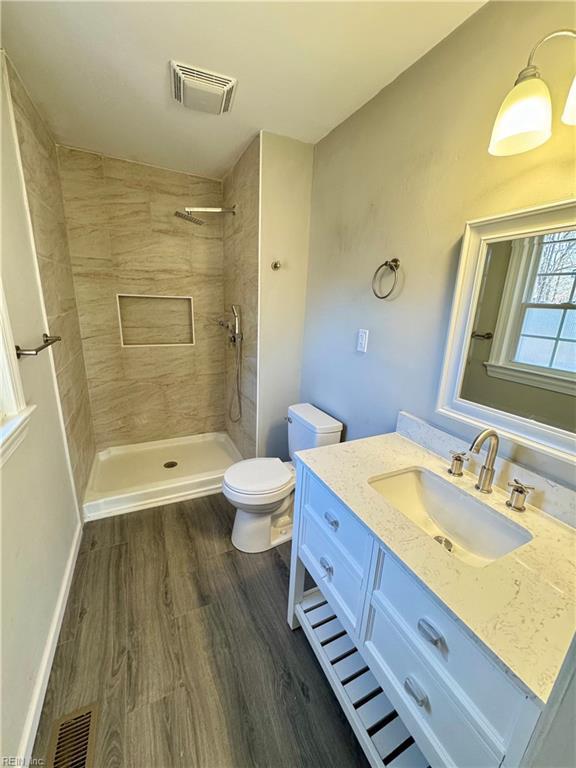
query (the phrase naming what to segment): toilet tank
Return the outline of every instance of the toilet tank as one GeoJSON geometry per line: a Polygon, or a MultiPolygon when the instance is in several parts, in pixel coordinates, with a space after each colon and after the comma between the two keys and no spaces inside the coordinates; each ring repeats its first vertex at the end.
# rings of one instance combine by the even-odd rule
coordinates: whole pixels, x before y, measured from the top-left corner
{"type": "Polygon", "coordinates": [[[297,451],[339,443],[343,426],[343,424],[309,403],[291,405],[288,410],[288,433],[290,458],[294,460],[294,453],[297,451]]]}

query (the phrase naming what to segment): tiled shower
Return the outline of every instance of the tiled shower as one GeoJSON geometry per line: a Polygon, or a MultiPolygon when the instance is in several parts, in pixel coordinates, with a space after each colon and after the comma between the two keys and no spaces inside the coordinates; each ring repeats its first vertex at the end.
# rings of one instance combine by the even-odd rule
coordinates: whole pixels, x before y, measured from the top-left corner
{"type": "Polygon", "coordinates": [[[263,132],[251,140],[221,181],[55,144],[48,125],[11,64],[7,64],[47,322],[46,333],[61,335],[62,342],[53,348],[61,409],[78,501],[87,516],[110,514],[219,490],[222,473],[234,460],[262,455],[287,456],[285,413],[298,396],[301,342],[304,320],[312,146],[263,132]],[[228,319],[232,303],[241,306],[243,336],[240,393],[243,417],[237,421],[229,417],[235,386],[235,351],[219,321],[228,319]],[[201,227],[173,215],[189,206],[234,208],[236,215],[207,214],[201,227]],[[140,467],[144,494],[128,498],[140,467]],[[122,505],[101,509],[100,501],[108,495],[122,497],[122,505]],[[150,487],[163,489],[159,496],[150,496],[150,487]],[[271,262],[282,265],[280,271],[271,271],[271,262]],[[173,493],[164,491],[173,480],[173,493]]]}
{"type": "Polygon", "coordinates": [[[256,393],[258,294],[259,137],[254,140],[224,182],[59,146],[11,66],[10,80],[41,282],[48,318],[48,332],[61,335],[64,341],[54,349],[61,406],[79,503],[83,501],[95,456],[116,447],[228,431],[244,457],[256,455],[256,393]],[[242,305],[245,337],[242,384],[243,418],[233,424],[227,416],[233,378],[233,352],[219,323],[231,302],[242,305]],[[207,216],[202,227],[173,216],[186,206],[222,206],[224,198],[236,207],[237,214],[226,223],[222,216],[207,216]],[[179,338],[166,297],[184,297],[192,308],[190,338],[179,338]],[[121,333],[121,322],[131,323],[132,339],[121,333]],[[132,311],[128,299],[137,305],[132,311]]]}
{"type": "Polygon", "coordinates": [[[212,217],[200,228],[174,216],[174,211],[187,205],[222,205],[222,183],[60,147],[58,153],[71,260],[97,450],[114,446],[222,430],[225,426],[225,371],[224,338],[218,322],[223,310],[223,233],[221,217],[212,217]],[[133,346],[120,346],[118,295],[147,296],[147,320],[152,329],[157,328],[153,342],[143,334],[133,346]],[[175,344],[171,327],[165,320],[165,303],[155,296],[194,297],[194,344],[175,344]]]}

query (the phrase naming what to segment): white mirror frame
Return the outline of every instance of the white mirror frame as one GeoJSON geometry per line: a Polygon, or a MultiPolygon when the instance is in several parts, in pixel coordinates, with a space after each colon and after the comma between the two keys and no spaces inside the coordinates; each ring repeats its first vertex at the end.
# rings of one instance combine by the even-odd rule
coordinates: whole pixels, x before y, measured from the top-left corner
{"type": "Polygon", "coordinates": [[[496,241],[537,235],[576,227],[576,200],[567,200],[548,205],[467,222],[462,243],[459,268],[445,353],[436,412],[442,415],[479,428],[493,427],[504,437],[518,444],[549,455],[564,462],[575,462],[576,437],[574,433],[500,410],[466,400],[459,395],[476,312],[476,306],[489,245],[496,241]]]}

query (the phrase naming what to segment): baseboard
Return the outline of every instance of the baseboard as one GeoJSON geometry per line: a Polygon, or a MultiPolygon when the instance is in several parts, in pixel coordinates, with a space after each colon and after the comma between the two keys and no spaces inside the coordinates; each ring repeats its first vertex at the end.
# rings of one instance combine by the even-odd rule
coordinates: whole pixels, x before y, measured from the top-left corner
{"type": "Polygon", "coordinates": [[[46,692],[57,645],[78,554],[82,533],[82,527],[80,523],[76,529],[73,542],[68,559],[57,602],[41,662],[37,676],[32,699],[27,715],[19,748],[19,755],[23,765],[29,765],[46,692]]]}

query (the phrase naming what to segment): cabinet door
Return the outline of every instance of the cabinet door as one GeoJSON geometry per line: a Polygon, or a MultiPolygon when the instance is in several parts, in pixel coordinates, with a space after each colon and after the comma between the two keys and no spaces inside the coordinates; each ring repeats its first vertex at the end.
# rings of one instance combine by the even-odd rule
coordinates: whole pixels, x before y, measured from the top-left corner
{"type": "Polygon", "coordinates": [[[320,588],[347,632],[357,640],[359,635],[373,544],[373,538],[368,530],[327,487],[306,469],[302,474],[297,511],[297,526],[298,556],[320,588]]]}
{"type": "Polygon", "coordinates": [[[302,561],[337,615],[346,631],[354,638],[358,638],[364,600],[364,585],[363,570],[358,567],[355,562],[339,549],[315,517],[304,511],[300,524],[300,537],[299,554],[302,561]]]}
{"type": "Polygon", "coordinates": [[[371,547],[372,534],[346,506],[323,484],[309,473],[306,478],[306,483],[303,502],[304,509],[310,516],[314,517],[333,543],[343,552],[345,556],[363,572],[366,563],[367,553],[367,548],[371,547]]]}
{"type": "Polygon", "coordinates": [[[359,649],[388,696],[392,700],[432,765],[498,766],[506,755],[522,756],[540,713],[540,708],[483,649],[476,638],[455,620],[442,603],[400,562],[379,541],[375,541],[361,633],[362,642],[359,649]],[[413,692],[424,693],[427,702],[419,707],[413,692]]]}
{"type": "Polygon", "coordinates": [[[469,713],[445,683],[441,681],[384,609],[372,602],[368,610],[367,632],[363,649],[366,661],[422,750],[434,766],[443,765],[458,768],[498,768],[504,755],[487,736],[481,725],[469,713]]]}
{"type": "Polygon", "coordinates": [[[517,724],[527,709],[533,708],[535,718],[538,714],[538,709],[498,663],[481,646],[448,612],[441,602],[406,568],[395,558],[381,550],[378,558],[379,564],[370,600],[383,606],[402,632],[409,637],[415,648],[439,679],[443,680],[460,698],[463,706],[471,712],[474,719],[483,723],[483,727],[502,751],[506,750],[517,724]]]}

